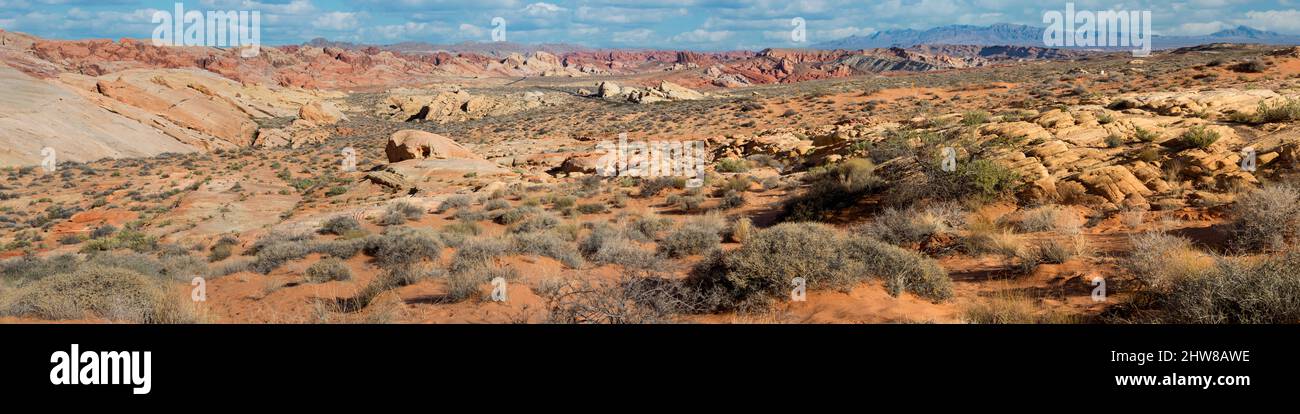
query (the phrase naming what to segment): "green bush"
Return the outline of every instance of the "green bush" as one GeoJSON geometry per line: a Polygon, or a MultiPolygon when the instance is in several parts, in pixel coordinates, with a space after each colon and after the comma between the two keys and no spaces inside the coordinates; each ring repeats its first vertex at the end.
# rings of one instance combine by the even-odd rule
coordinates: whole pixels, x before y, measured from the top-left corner
{"type": "Polygon", "coordinates": [[[964,189],[969,193],[987,200],[997,199],[1012,193],[1020,184],[1020,177],[1018,173],[1003,165],[987,159],[980,159],[965,163],[960,163],[957,170],[957,174],[964,189]]]}
{"type": "Polygon", "coordinates": [[[817,171],[810,171],[805,180],[809,185],[808,190],[802,194],[786,201],[782,206],[787,220],[797,221],[820,220],[825,212],[847,207],[859,200],[862,196],[879,188],[883,181],[874,175],[874,165],[867,159],[853,158],[817,171]]]}
{"type": "Polygon", "coordinates": [[[972,126],[980,125],[988,122],[990,115],[988,112],[982,111],[969,111],[963,114],[962,121],[963,125],[972,126]]]}
{"type": "Polygon", "coordinates": [[[1135,138],[1141,142],[1148,143],[1153,142],[1159,138],[1158,134],[1152,131],[1147,130],[1140,127],[1135,127],[1135,138]]]}
{"type": "Polygon", "coordinates": [[[1218,132],[1211,130],[1204,126],[1195,126],[1190,128],[1181,135],[1180,142],[1183,148],[1195,148],[1202,149],[1207,148],[1216,142],[1220,137],[1218,132]]]}
{"type": "Polygon", "coordinates": [[[741,173],[749,171],[751,167],[748,160],[736,158],[725,158],[718,160],[715,164],[715,170],[724,173],[741,173]]]}
{"type": "Polygon", "coordinates": [[[1288,99],[1271,105],[1262,100],[1258,105],[1254,118],[1257,122],[1265,123],[1286,122],[1300,120],[1300,100],[1292,99],[1288,99]]]}
{"type": "Polygon", "coordinates": [[[704,288],[719,288],[730,295],[732,306],[740,308],[762,306],[790,293],[793,278],[804,278],[809,289],[830,289],[847,290],[867,275],[875,276],[885,281],[891,295],[906,290],[934,300],[942,300],[951,296],[951,283],[945,271],[932,260],[919,254],[866,237],[845,237],[833,228],[821,223],[784,223],[755,232],[740,248],[721,255],[717,260],[705,260],[692,273],[693,283],[704,288]]]}

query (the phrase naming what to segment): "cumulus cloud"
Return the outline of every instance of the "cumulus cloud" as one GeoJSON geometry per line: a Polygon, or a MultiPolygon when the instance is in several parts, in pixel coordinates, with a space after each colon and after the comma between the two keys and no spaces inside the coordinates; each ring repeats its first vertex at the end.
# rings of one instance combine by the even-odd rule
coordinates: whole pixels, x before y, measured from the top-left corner
{"type": "Polygon", "coordinates": [[[357,13],[351,12],[329,12],[322,14],[313,21],[313,26],[320,29],[339,31],[350,30],[355,29],[358,25],[358,17],[357,13]]]}
{"type": "Polygon", "coordinates": [[[1261,29],[1288,32],[1293,33],[1300,32],[1300,11],[1292,9],[1288,10],[1250,11],[1246,13],[1246,19],[1242,20],[1242,24],[1261,29]]]}

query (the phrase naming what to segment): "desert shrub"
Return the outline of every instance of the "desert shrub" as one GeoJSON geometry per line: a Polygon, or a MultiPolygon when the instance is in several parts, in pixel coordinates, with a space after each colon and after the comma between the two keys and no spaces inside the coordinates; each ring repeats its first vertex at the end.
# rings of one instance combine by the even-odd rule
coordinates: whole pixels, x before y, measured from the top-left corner
{"type": "Polygon", "coordinates": [[[718,160],[715,164],[715,170],[724,173],[740,173],[747,172],[751,168],[750,163],[748,160],[737,158],[726,158],[718,160]]]}
{"type": "Polygon", "coordinates": [[[454,195],[445,199],[436,210],[436,213],[441,214],[454,209],[464,209],[470,207],[473,201],[469,195],[454,195]]]}
{"type": "Polygon", "coordinates": [[[224,260],[233,254],[233,248],[235,243],[224,242],[224,240],[220,240],[210,248],[208,259],[209,262],[215,262],[224,260]]]}
{"type": "Polygon", "coordinates": [[[67,234],[59,238],[59,243],[63,245],[73,245],[81,243],[83,241],[82,237],[76,234],[67,234]]]}
{"type": "Polygon", "coordinates": [[[42,278],[19,288],[0,303],[0,309],[11,315],[39,317],[45,319],[75,319],[87,317],[102,318],[140,323],[193,323],[198,320],[181,301],[180,296],[169,294],[167,287],[158,281],[130,270],[97,265],[81,267],[74,272],[57,274],[42,278]]]}
{"type": "Polygon", "coordinates": [[[1268,64],[1260,60],[1248,60],[1232,66],[1233,70],[1238,72],[1253,73],[1261,73],[1268,69],[1268,64]]]}
{"type": "Polygon", "coordinates": [[[720,220],[706,216],[689,220],[680,227],[665,237],[658,245],[659,252],[668,257],[675,258],[698,254],[706,253],[719,247],[720,240],[719,233],[722,229],[722,224],[720,220]]]}
{"type": "Polygon", "coordinates": [[[1263,123],[1286,122],[1300,120],[1300,100],[1292,99],[1269,104],[1264,101],[1260,102],[1253,119],[1255,121],[1263,123]]]}
{"type": "Polygon", "coordinates": [[[549,230],[559,226],[563,221],[554,214],[549,212],[540,212],[537,214],[529,217],[510,226],[508,230],[512,233],[525,233],[549,230]]]}
{"type": "Polygon", "coordinates": [[[484,205],[484,209],[489,211],[493,211],[509,209],[511,207],[510,202],[506,200],[501,198],[496,198],[487,201],[484,205]]]}
{"type": "Polygon", "coordinates": [[[418,220],[424,213],[422,208],[411,203],[403,201],[391,203],[380,218],[377,224],[386,226],[399,225],[406,223],[409,220],[418,220]]]}
{"type": "Polygon", "coordinates": [[[613,228],[606,225],[594,227],[588,236],[579,243],[578,249],[590,261],[600,264],[615,264],[630,268],[645,269],[656,267],[658,263],[653,252],[644,249],[613,228]]]}
{"type": "Polygon", "coordinates": [[[609,211],[604,203],[584,203],[579,205],[575,208],[579,213],[586,214],[600,214],[609,211]]]}
{"type": "Polygon", "coordinates": [[[1062,314],[1051,312],[1042,313],[1031,299],[1018,294],[1008,293],[997,293],[985,300],[972,303],[962,309],[962,317],[965,322],[973,324],[1054,324],[1078,322],[1072,318],[1062,314]]]}
{"type": "Polygon", "coordinates": [[[1240,258],[1218,258],[1213,265],[1197,276],[1184,278],[1178,283],[1167,285],[1167,291],[1158,293],[1157,304],[1164,310],[1163,321],[1169,323],[1234,324],[1258,323],[1269,324],[1290,324],[1300,321],[1300,253],[1292,250],[1283,254],[1267,257],[1257,261],[1240,258]]]}
{"type": "Polygon", "coordinates": [[[1020,183],[1020,177],[1018,173],[1003,165],[987,159],[980,159],[965,163],[959,163],[957,173],[964,193],[980,197],[986,200],[996,199],[1007,195],[1015,190],[1020,183]]]}
{"type": "Polygon", "coordinates": [[[0,261],[0,280],[20,282],[38,280],[55,274],[71,272],[77,268],[80,262],[77,256],[69,254],[62,254],[44,258],[33,256],[26,256],[18,258],[0,261]]]}
{"type": "Polygon", "coordinates": [[[463,220],[459,220],[454,223],[445,226],[440,229],[444,232],[453,233],[470,236],[476,236],[482,233],[482,229],[478,224],[473,221],[463,220]]]}
{"type": "Polygon", "coordinates": [[[681,177],[657,177],[641,180],[640,197],[644,198],[653,197],[670,188],[678,188],[685,185],[684,181],[681,181],[681,186],[677,186],[681,177]]]}
{"type": "Polygon", "coordinates": [[[635,218],[627,223],[624,232],[631,239],[637,241],[649,241],[657,239],[660,233],[670,228],[673,223],[671,219],[665,218],[652,214],[647,214],[635,218]]]}
{"type": "Polygon", "coordinates": [[[1170,285],[1180,283],[1184,278],[1201,273],[1209,264],[1209,258],[1193,248],[1191,242],[1185,238],[1161,233],[1149,232],[1130,237],[1131,252],[1124,265],[1143,286],[1156,289],[1162,289],[1170,285]]]}
{"type": "Polygon", "coordinates": [[[739,243],[743,243],[751,237],[754,231],[752,220],[747,217],[741,217],[734,222],[730,228],[729,237],[733,242],[739,243]]]}
{"type": "Polygon", "coordinates": [[[1141,142],[1148,143],[1153,142],[1160,137],[1158,134],[1152,131],[1139,127],[1135,127],[1135,132],[1134,137],[1141,142]]]}
{"type": "Polygon", "coordinates": [[[782,206],[787,220],[796,221],[819,220],[824,212],[843,208],[856,202],[862,196],[878,188],[883,181],[874,175],[874,165],[868,160],[854,158],[815,172],[810,172],[805,179],[809,186],[805,193],[786,201],[782,206]]]}
{"type": "Polygon", "coordinates": [[[1075,235],[1062,239],[1054,238],[1046,240],[1038,246],[1039,253],[1043,261],[1047,263],[1058,264],[1063,263],[1075,257],[1088,255],[1088,246],[1085,238],[1081,235],[1075,235]]]}
{"type": "Polygon", "coordinates": [[[698,211],[706,199],[701,195],[672,195],[665,200],[670,205],[676,205],[678,209],[684,212],[691,212],[698,211]]]}
{"type": "Polygon", "coordinates": [[[309,242],[301,241],[290,241],[273,244],[259,249],[251,266],[251,270],[259,273],[267,274],[289,261],[303,258],[312,252],[312,247],[309,242]]]}
{"type": "Polygon", "coordinates": [[[551,232],[538,232],[534,233],[515,234],[511,239],[511,250],[516,253],[523,254],[533,254],[553,258],[572,268],[578,268],[583,264],[582,256],[573,245],[551,232]]]}
{"type": "Polygon", "coordinates": [[[351,258],[362,252],[370,241],[365,238],[356,238],[354,239],[341,239],[330,241],[313,243],[311,247],[312,252],[324,254],[334,258],[345,259],[351,258]]]}
{"type": "Polygon", "coordinates": [[[535,206],[531,206],[525,205],[508,210],[497,217],[494,221],[499,224],[504,225],[511,225],[521,221],[531,216],[541,212],[542,210],[535,206]]]}
{"type": "Polygon", "coordinates": [[[809,289],[848,289],[864,275],[873,274],[886,280],[892,292],[915,289],[919,293],[937,299],[948,296],[942,282],[948,276],[931,261],[915,253],[867,238],[854,238],[847,240],[831,227],[822,224],[804,223],[783,223],[754,233],[752,238],[737,249],[700,263],[691,275],[693,283],[704,288],[720,288],[731,296],[728,305],[739,308],[762,307],[789,292],[794,278],[804,278],[809,289]],[[913,268],[921,263],[922,268],[913,268]]]}
{"type": "Polygon", "coordinates": [[[967,236],[962,241],[963,248],[969,254],[975,255],[980,254],[996,254],[1008,257],[1021,257],[1025,252],[1025,243],[1023,237],[1009,230],[998,228],[972,228],[967,236]]]}
{"type": "Polygon", "coordinates": [[[470,272],[488,265],[495,258],[508,254],[513,246],[501,240],[490,238],[467,239],[454,254],[450,268],[450,272],[454,274],[470,272]]]}
{"type": "Polygon", "coordinates": [[[1219,133],[1204,126],[1194,126],[1185,131],[1180,138],[1180,143],[1183,148],[1197,148],[1202,149],[1207,148],[1216,142],[1220,137],[1219,133]]]}
{"type": "Polygon", "coordinates": [[[974,126],[983,124],[989,121],[990,113],[983,111],[968,111],[962,115],[962,124],[968,126],[974,126]]]}
{"type": "Polygon", "coordinates": [[[1231,224],[1233,243],[1238,248],[1249,250],[1279,250],[1285,248],[1288,240],[1300,235],[1300,189],[1286,184],[1277,184],[1257,189],[1238,198],[1233,208],[1233,219],[1231,224]]]}
{"type": "Polygon", "coordinates": [[[325,221],[322,225],[318,232],[322,234],[330,234],[342,236],[342,235],[361,230],[361,223],[354,218],[349,216],[336,216],[325,221]]]}
{"type": "Polygon", "coordinates": [[[574,197],[570,196],[559,196],[552,198],[552,204],[556,210],[564,210],[574,206],[578,200],[574,197]]]}
{"type": "Polygon", "coordinates": [[[863,230],[874,237],[886,242],[898,245],[907,245],[923,242],[935,235],[948,233],[961,224],[963,212],[958,205],[950,203],[940,203],[923,208],[913,207],[902,209],[887,208],[875,217],[874,221],[864,226],[863,230]]]}
{"type": "Polygon", "coordinates": [[[499,277],[506,280],[514,280],[518,278],[517,272],[513,269],[508,267],[487,266],[471,272],[454,272],[446,275],[447,289],[446,300],[452,302],[460,302],[483,294],[481,286],[499,277]]]}
{"type": "Polygon", "coordinates": [[[1124,145],[1124,140],[1121,136],[1112,134],[1106,137],[1104,141],[1108,148],[1117,148],[1124,145]]]}
{"type": "Polygon", "coordinates": [[[91,240],[83,244],[80,250],[83,253],[89,253],[122,249],[128,249],[137,252],[147,252],[154,251],[158,246],[158,242],[157,238],[135,230],[123,230],[110,237],[91,240]]]}
{"type": "Polygon", "coordinates": [[[884,281],[887,291],[893,296],[897,296],[906,291],[931,300],[944,300],[952,297],[952,282],[947,272],[936,261],[917,252],[905,249],[867,237],[851,237],[845,245],[850,257],[862,263],[864,271],[884,281]]]}
{"type": "Polygon", "coordinates": [[[710,303],[711,297],[678,281],[657,277],[643,277],[627,275],[615,281],[593,281],[585,279],[561,280],[544,280],[533,289],[546,303],[547,323],[584,324],[632,324],[673,322],[678,314],[700,313],[716,307],[710,303]]]}
{"type": "Polygon", "coordinates": [[[723,196],[721,202],[720,200],[719,208],[724,209],[730,209],[737,208],[745,204],[745,199],[743,193],[732,190],[728,190],[723,196]]]}
{"type": "Polygon", "coordinates": [[[485,278],[486,275],[481,272],[453,272],[446,275],[447,291],[445,295],[446,299],[451,302],[460,302],[482,294],[481,285],[491,280],[485,278]]]}
{"type": "Polygon", "coordinates": [[[321,283],[331,281],[344,281],[352,279],[352,272],[342,260],[335,258],[327,258],[313,264],[305,271],[304,276],[305,280],[310,283],[321,283]]]}
{"type": "Polygon", "coordinates": [[[407,266],[423,260],[435,260],[441,256],[442,244],[436,234],[429,230],[404,227],[391,227],[382,234],[368,239],[365,248],[366,253],[371,256],[380,267],[388,269],[407,266]]]}
{"type": "Polygon", "coordinates": [[[119,230],[115,226],[108,224],[104,225],[96,228],[91,232],[90,237],[92,239],[99,239],[111,236],[119,230]]]}
{"type": "Polygon", "coordinates": [[[1038,232],[1062,230],[1073,231],[1078,231],[1078,221],[1071,211],[1055,205],[1044,205],[1023,212],[1019,220],[1016,224],[1017,228],[1023,232],[1038,232]]]}

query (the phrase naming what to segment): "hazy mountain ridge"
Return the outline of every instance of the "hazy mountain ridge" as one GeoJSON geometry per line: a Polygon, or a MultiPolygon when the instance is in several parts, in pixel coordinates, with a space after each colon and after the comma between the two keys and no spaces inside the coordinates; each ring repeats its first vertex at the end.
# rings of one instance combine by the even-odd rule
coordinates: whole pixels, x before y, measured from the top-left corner
{"type": "MultiPolygon", "coordinates": [[[[922,45],[933,45],[1032,46],[1043,47],[1044,28],[1017,24],[995,24],[988,26],[960,25],[942,26],[924,30],[905,29],[881,31],[863,36],[856,35],[812,45],[814,49],[865,49],[899,47],[905,48],[922,45]]],[[[1212,43],[1256,43],[1280,45],[1300,45],[1300,35],[1293,35],[1255,29],[1243,25],[1235,28],[1222,30],[1211,34],[1198,36],[1153,36],[1152,49],[1168,49],[1212,43]]]]}

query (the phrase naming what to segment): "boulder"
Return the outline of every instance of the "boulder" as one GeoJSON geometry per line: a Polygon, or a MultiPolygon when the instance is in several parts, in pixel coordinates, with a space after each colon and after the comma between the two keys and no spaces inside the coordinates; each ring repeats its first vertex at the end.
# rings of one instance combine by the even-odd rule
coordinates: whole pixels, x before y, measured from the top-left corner
{"type": "Polygon", "coordinates": [[[349,119],[338,109],[333,102],[327,101],[314,101],[300,108],[299,115],[300,119],[309,121],[317,125],[331,125],[349,119]]]}
{"type": "Polygon", "coordinates": [[[603,81],[598,84],[596,95],[602,98],[609,98],[621,95],[623,91],[621,87],[615,83],[610,81],[603,81]]]}
{"type": "Polygon", "coordinates": [[[394,163],[414,159],[451,158],[483,160],[481,157],[451,139],[434,133],[416,130],[402,130],[392,134],[385,148],[385,152],[389,162],[394,163]]]}

